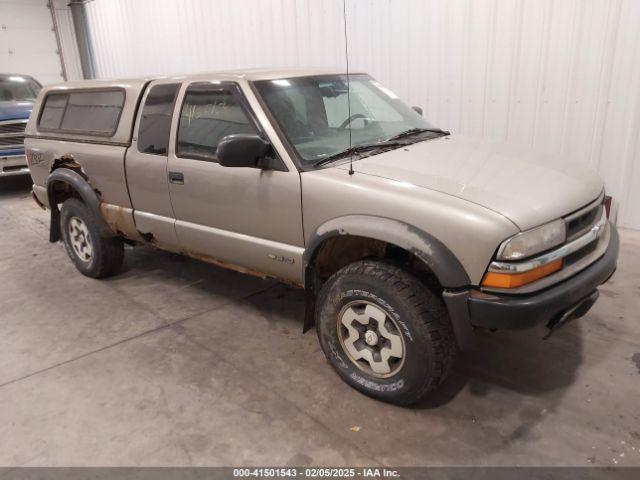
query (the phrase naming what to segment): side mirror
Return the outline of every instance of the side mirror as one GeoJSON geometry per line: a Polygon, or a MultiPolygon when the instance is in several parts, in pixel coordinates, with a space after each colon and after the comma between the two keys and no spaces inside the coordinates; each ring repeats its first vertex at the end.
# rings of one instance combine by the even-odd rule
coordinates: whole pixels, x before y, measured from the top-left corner
{"type": "Polygon", "coordinates": [[[412,106],[411,108],[420,115],[422,116],[423,114],[423,109],[421,107],[417,106],[412,106]]]}
{"type": "Polygon", "coordinates": [[[226,136],[219,142],[216,153],[217,158],[221,166],[228,167],[243,167],[262,168],[264,159],[268,154],[271,147],[270,143],[255,134],[234,134],[226,136]]]}

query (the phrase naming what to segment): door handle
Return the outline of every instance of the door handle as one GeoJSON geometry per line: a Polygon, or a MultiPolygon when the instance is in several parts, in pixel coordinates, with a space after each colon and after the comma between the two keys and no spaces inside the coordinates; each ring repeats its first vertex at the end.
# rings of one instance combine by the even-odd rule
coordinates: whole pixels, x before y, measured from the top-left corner
{"type": "Polygon", "coordinates": [[[181,172],[174,172],[170,171],[168,174],[169,182],[175,184],[183,185],[184,183],[184,174],[181,172]]]}

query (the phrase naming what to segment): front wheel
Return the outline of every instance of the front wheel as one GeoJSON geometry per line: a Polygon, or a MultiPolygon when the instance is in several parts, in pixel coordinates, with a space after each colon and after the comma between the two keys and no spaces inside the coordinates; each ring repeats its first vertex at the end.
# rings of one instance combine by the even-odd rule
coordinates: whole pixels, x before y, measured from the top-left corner
{"type": "Polygon", "coordinates": [[[70,198],[63,203],[60,217],[62,237],[66,251],[78,270],[85,275],[94,278],[104,278],[115,274],[120,269],[124,255],[124,246],[121,238],[115,237],[106,238],[101,236],[95,219],[92,213],[84,203],[75,198],[70,198]]]}
{"type": "Polygon", "coordinates": [[[386,262],[367,260],[348,265],[332,276],[323,286],[317,302],[316,327],[321,346],[327,358],[342,379],[356,389],[374,398],[401,405],[409,405],[423,398],[444,380],[455,358],[456,346],[451,324],[441,299],[407,271],[386,262]]]}

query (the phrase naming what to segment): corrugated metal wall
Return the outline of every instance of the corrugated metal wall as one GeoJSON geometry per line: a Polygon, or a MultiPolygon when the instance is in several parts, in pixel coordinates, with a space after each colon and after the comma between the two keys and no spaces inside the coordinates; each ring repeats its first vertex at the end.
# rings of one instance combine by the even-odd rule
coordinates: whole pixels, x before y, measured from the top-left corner
{"type": "MultiPolygon", "coordinates": [[[[640,0],[347,0],[347,18],[351,67],[370,72],[411,104],[424,106],[426,116],[436,124],[456,132],[528,145],[544,151],[558,152],[597,169],[606,180],[608,190],[620,202],[619,224],[640,229],[640,0]]],[[[344,66],[343,0],[96,0],[87,4],[99,77],[179,73],[243,67],[313,65],[344,66]]]]}
{"type": "Polygon", "coordinates": [[[70,0],[50,0],[55,18],[62,51],[62,59],[64,63],[67,79],[68,81],[79,80],[83,78],[74,27],[70,8],[68,5],[70,0]]]}

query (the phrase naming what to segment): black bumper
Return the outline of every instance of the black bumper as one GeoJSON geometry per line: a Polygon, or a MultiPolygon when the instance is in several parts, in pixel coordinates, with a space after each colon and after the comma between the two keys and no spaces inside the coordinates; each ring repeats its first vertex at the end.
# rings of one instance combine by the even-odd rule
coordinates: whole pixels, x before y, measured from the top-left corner
{"type": "Polygon", "coordinates": [[[608,280],[614,272],[616,268],[619,249],[619,238],[615,227],[611,225],[610,230],[611,234],[608,248],[602,257],[584,270],[570,278],[539,293],[526,296],[498,295],[494,294],[486,295],[475,292],[471,293],[468,299],[468,305],[471,324],[475,326],[504,329],[520,329],[527,328],[539,323],[551,321],[594,293],[597,287],[608,280]]]}
{"type": "Polygon", "coordinates": [[[590,266],[572,277],[541,292],[528,295],[487,294],[476,290],[460,292],[445,292],[444,296],[460,349],[467,350],[473,346],[473,326],[495,329],[525,329],[541,323],[552,325],[566,313],[572,313],[574,317],[584,315],[595,300],[597,287],[608,280],[616,269],[619,247],[619,238],[616,228],[611,224],[610,229],[611,234],[609,245],[604,255],[590,266]],[[575,308],[578,306],[587,308],[575,308]]]}

